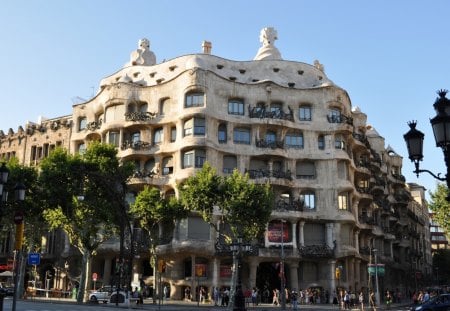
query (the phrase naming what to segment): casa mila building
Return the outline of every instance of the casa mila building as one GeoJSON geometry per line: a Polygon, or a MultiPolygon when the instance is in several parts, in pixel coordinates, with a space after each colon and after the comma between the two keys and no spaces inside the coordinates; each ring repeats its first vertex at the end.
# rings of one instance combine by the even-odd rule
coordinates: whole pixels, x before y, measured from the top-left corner
{"type": "MultiPolygon", "coordinates": [[[[272,290],[281,286],[280,277],[284,275],[287,288],[293,289],[314,289],[322,301],[330,301],[337,288],[368,291],[375,284],[368,268],[375,263],[384,264],[385,273],[378,276],[381,289],[397,289],[404,294],[417,287],[417,272],[421,272],[422,280],[431,274],[431,261],[428,213],[422,190],[420,199],[414,198],[402,174],[402,157],[385,144],[385,140],[367,121],[367,115],[352,104],[348,93],[327,77],[323,66],[318,60],[311,64],[283,59],[275,44],[277,33],[274,28],[264,28],[260,34],[261,46],[253,60],[243,61],[229,60],[212,54],[212,44],[204,40],[201,53],[186,55],[158,63],[147,39],[142,39],[125,66],[100,82],[98,93],[90,100],[73,105],[72,115],[42,120],[8,132],[0,132],[0,156],[3,161],[15,156],[22,164],[35,166],[57,146],[65,147],[72,153],[83,152],[92,140],[115,145],[122,161],[135,163],[136,171],[128,186],[129,202],[147,185],[158,187],[164,196],[179,196],[177,185],[197,172],[207,160],[222,175],[230,174],[235,169],[248,174],[253,183],[270,183],[275,194],[275,203],[264,237],[242,259],[242,284],[244,289],[272,290]],[[284,274],[280,273],[280,260],[284,262],[284,274]]],[[[160,277],[174,299],[184,299],[186,293],[195,293],[200,286],[211,292],[213,287],[231,287],[232,258],[230,254],[224,253],[217,233],[199,215],[193,214],[176,224],[175,230],[168,232],[161,228],[160,244],[157,248],[158,258],[164,260],[166,268],[160,277]]],[[[39,274],[42,280],[46,270],[52,269],[52,287],[63,289],[75,274],[76,255],[62,232],[52,231],[43,240],[43,255],[39,274]]],[[[102,246],[94,260],[93,270],[98,274],[97,283],[114,284],[115,263],[118,257],[118,241],[112,241],[102,246]]],[[[139,240],[139,255],[133,259],[133,282],[139,285],[141,280],[150,286],[155,284],[156,269],[150,267],[145,240],[139,240]]],[[[11,255],[10,244],[3,241],[0,258],[6,262],[11,255]]]]}

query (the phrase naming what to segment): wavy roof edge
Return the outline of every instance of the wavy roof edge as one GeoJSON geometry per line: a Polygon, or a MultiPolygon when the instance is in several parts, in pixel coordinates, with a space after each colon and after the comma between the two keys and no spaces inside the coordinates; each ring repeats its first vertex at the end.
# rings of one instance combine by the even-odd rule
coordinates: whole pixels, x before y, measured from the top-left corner
{"type": "Polygon", "coordinates": [[[143,86],[151,86],[160,84],[171,80],[183,72],[199,68],[213,72],[223,78],[240,83],[251,84],[256,84],[269,81],[282,86],[297,89],[306,89],[330,86],[339,87],[330,80],[323,71],[312,65],[301,62],[284,60],[262,60],[240,61],[230,60],[213,55],[207,54],[189,54],[174,58],[152,66],[128,66],[101,80],[100,85],[100,89],[108,85],[121,82],[137,84],[143,86]]]}

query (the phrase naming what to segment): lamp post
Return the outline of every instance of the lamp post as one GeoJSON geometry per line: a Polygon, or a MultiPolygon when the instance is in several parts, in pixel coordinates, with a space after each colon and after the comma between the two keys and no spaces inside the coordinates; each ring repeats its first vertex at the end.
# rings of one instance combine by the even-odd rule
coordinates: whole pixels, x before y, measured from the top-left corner
{"type": "Polygon", "coordinates": [[[232,252],[233,256],[233,262],[235,270],[237,277],[237,282],[234,293],[233,298],[233,311],[246,311],[245,304],[245,297],[242,290],[241,266],[242,257],[243,253],[247,253],[251,251],[251,245],[243,242],[242,237],[238,237],[236,242],[231,243],[230,248],[232,252]]]}
{"type": "MultiPolygon", "coordinates": [[[[20,271],[21,259],[21,252],[23,241],[24,224],[23,217],[23,212],[24,211],[20,210],[15,213],[14,217],[14,221],[16,225],[15,244],[15,249],[17,260],[15,260],[14,271],[14,290],[12,307],[12,311],[16,311],[16,302],[19,295],[19,279],[18,275],[20,271]]],[[[16,196],[16,200],[19,202],[23,202],[25,199],[25,195],[26,187],[21,183],[17,183],[14,189],[16,196]]]]}
{"type": "Polygon", "coordinates": [[[375,287],[376,291],[375,295],[376,303],[380,305],[381,301],[380,300],[379,286],[378,277],[378,271],[377,254],[378,249],[373,249],[374,254],[375,270],[375,287]]]}
{"type": "Polygon", "coordinates": [[[281,262],[280,266],[281,286],[281,310],[285,310],[286,308],[286,290],[284,266],[285,262],[284,243],[284,223],[287,221],[283,219],[282,221],[281,219],[281,262]]]}
{"type": "MultiPolygon", "coordinates": [[[[420,173],[426,172],[433,176],[436,179],[440,181],[446,181],[448,189],[450,186],[450,109],[450,100],[446,98],[447,90],[442,89],[436,92],[439,96],[435,101],[434,105],[433,105],[436,112],[436,116],[430,120],[434,135],[436,144],[436,146],[441,148],[444,154],[444,158],[447,169],[447,173],[445,177],[440,177],[440,174],[435,174],[428,170],[419,168],[420,163],[423,159],[423,146],[424,134],[420,131],[416,129],[417,121],[412,121],[408,122],[410,129],[404,136],[408,151],[409,158],[415,165],[415,170],[413,171],[418,177],[420,173]]],[[[450,193],[447,197],[447,201],[450,201],[450,193]]]]}
{"type": "MultiPolygon", "coordinates": [[[[6,202],[7,198],[7,194],[5,186],[7,182],[8,179],[9,171],[4,162],[3,162],[0,168],[0,221],[3,215],[3,203],[6,202]]],[[[0,311],[4,310],[3,309],[3,300],[5,295],[2,291],[0,294],[0,311]]]]}

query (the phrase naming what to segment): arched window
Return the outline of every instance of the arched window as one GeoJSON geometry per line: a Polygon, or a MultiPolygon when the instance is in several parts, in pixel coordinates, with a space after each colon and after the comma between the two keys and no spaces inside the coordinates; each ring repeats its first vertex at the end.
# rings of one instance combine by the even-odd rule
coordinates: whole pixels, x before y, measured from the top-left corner
{"type": "Polygon", "coordinates": [[[223,123],[219,125],[218,130],[218,142],[221,143],[226,143],[227,141],[227,125],[223,123]]]}

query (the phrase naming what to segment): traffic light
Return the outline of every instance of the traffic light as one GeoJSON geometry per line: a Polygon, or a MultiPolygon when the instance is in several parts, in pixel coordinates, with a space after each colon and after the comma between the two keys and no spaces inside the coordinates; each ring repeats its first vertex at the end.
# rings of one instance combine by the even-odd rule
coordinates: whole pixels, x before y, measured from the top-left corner
{"type": "Polygon", "coordinates": [[[24,225],[23,220],[22,222],[17,224],[16,226],[15,241],[15,250],[21,250],[22,248],[23,241],[24,225]]]}

